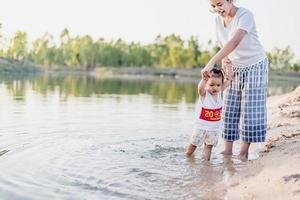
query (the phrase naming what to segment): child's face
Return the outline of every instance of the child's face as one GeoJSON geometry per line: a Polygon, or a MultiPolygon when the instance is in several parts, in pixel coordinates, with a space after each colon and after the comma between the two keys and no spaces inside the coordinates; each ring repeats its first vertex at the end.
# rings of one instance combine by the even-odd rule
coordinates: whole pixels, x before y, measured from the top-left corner
{"type": "Polygon", "coordinates": [[[214,95],[221,91],[222,81],[222,79],[220,78],[212,77],[208,79],[206,86],[207,86],[207,90],[208,90],[210,94],[214,95]]]}
{"type": "Polygon", "coordinates": [[[231,0],[210,0],[211,6],[214,12],[218,14],[222,17],[224,17],[228,16],[229,13],[233,5],[231,0]]]}

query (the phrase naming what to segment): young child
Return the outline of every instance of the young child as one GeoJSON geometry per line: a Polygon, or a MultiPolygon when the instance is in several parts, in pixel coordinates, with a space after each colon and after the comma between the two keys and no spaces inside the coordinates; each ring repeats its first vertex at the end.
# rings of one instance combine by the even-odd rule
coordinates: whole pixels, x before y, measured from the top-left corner
{"type": "Polygon", "coordinates": [[[222,70],[217,68],[213,68],[209,73],[204,73],[202,79],[198,85],[198,89],[199,99],[196,107],[195,118],[195,125],[192,136],[191,135],[190,143],[187,148],[186,154],[189,156],[193,154],[197,147],[202,145],[204,142],[204,146],[203,155],[205,160],[210,160],[211,155],[212,147],[217,145],[218,139],[221,132],[221,115],[223,104],[221,94],[222,92],[230,83],[231,78],[228,76],[224,77],[224,74],[222,70]]]}

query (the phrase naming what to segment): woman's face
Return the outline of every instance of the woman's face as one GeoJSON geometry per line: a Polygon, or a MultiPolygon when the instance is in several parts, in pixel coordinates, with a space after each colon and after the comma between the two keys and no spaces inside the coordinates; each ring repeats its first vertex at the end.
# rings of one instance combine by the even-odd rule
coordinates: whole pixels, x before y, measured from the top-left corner
{"type": "Polygon", "coordinates": [[[214,12],[218,14],[222,17],[224,17],[228,16],[231,9],[233,5],[232,2],[232,0],[210,0],[211,7],[212,7],[214,12]]]}

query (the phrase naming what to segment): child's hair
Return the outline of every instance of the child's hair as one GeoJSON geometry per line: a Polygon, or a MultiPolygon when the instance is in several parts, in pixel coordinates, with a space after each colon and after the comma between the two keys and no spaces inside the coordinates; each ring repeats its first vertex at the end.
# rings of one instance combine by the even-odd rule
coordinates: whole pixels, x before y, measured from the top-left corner
{"type": "Polygon", "coordinates": [[[220,78],[222,79],[222,84],[224,81],[224,74],[223,70],[215,67],[212,69],[211,69],[210,73],[211,77],[220,78]]]}

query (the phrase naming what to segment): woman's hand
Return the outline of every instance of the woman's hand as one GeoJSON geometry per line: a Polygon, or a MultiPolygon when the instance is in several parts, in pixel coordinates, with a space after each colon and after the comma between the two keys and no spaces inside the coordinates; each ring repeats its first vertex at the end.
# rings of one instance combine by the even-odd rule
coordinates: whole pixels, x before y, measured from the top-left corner
{"type": "Polygon", "coordinates": [[[203,78],[204,77],[208,75],[213,68],[213,65],[209,64],[208,64],[201,70],[201,74],[203,78]]]}
{"type": "Polygon", "coordinates": [[[223,60],[222,58],[222,68],[224,68],[228,66],[232,66],[232,64],[231,60],[227,57],[226,56],[223,60]]]}
{"type": "Polygon", "coordinates": [[[202,75],[202,79],[207,82],[210,77],[210,73],[206,71],[204,71],[202,75]]]}

